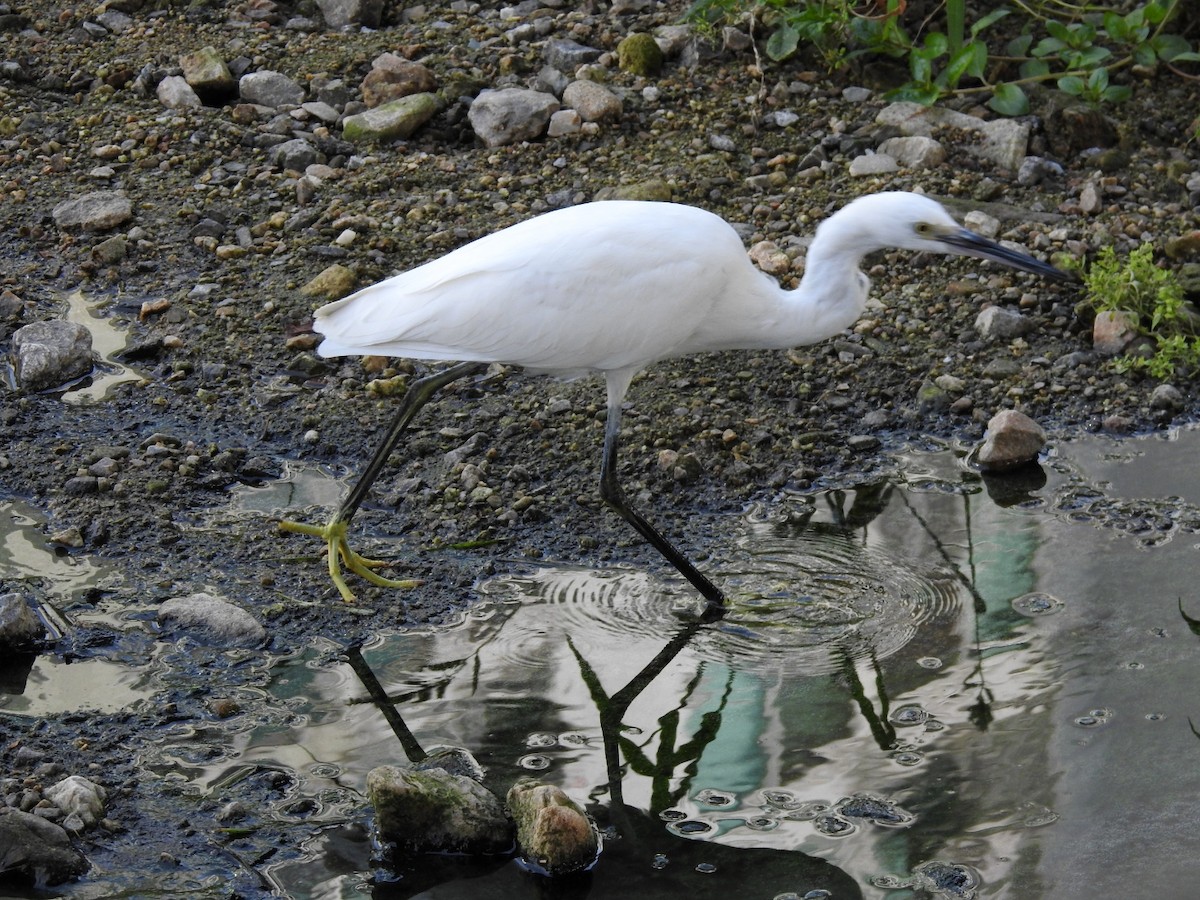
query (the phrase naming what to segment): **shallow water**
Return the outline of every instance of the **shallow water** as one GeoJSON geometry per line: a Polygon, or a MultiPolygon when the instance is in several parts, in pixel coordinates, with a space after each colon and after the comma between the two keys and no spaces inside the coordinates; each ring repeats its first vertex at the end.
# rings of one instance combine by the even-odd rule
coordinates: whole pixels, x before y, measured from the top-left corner
{"type": "MultiPolygon", "coordinates": [[[[620,566],[600,571],[514,563],[479,587],[482,601],[454,628],[381,634],[351,666],[345,649],[320,639],[293,657],[272,657],[232,693],[258,713],[231,725],[169,732],[143,762],[146,773],[193,796],[219,801],[226,786],[261,772],[284,772],[292,783],[285,802],[261,813],[312,832],[308,857],[274,863],[266,875],[286,897],[541,897],[545,886],[510,861],[443,858],[401,861],[399,872],[380,871],[367,832],[362,786],[370,769],[443,744],[467,748],[480,760],[499,793],[526,774],[557,784],[588,808],[607,832],[604,854],[586,880],[555,888],[560,897],[954,897],[1061,898],[1190,896],[1200,866],[1195,799],[1200,793],[1200,598],[1193,589],[1200,566],[1200,430],[1134,440],[1086,439],[1056,448],[1039,473],[995,482],[979,478],[953,449],[909,454],[897,479],[844,491],[783,498],[747,511],[737,540],[704,564],[731,595],[731,612],[718,624],[698,625],[689,617],[685,585],[620,566]],[[389,719],[371,701],[362,677],[369,669],[392,702],[389,719]]],[[[293,504],[325,503],[335,481],[297,468],[270,489],[233,499],[243,514],[272,514],[293,504]]],[[[40,552],[30,522],[0,516],[0,551],[15,561],[40,552]]],[[[25,566],[76,585],[101,576],[53,566],[48,558],[25,566]]],[[[143,690],[146,672],[113,667],[112,693],[143,690]]],[[[0,710],[57,709],[51,700],[0,696],[0,710]]],[[[155,680],[172,683],[177,650],[166,648],[154,659],[155,680]]],[[[37,670],[42,696],[66,673],[51,665],[37,670]]]]}

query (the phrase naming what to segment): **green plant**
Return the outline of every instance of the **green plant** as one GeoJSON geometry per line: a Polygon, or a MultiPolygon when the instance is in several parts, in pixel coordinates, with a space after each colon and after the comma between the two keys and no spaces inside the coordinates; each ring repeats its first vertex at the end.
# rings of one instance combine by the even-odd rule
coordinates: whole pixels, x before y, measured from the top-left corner
{"type": "Polygon", "coordinates": [[[1096,312],[1127,312],[1136,317],[1140,331],[1155,340],[1155,350],[1151,356],[1127,355],[1116,361],[1119,371],[1144,370],[1154,377],[1164,379],[1171,377],[1178,368],[1200,369],[1200,340],[1197,315],[1188,308],[1180,282],[1174,271],[1155,265],[1153,244],[1144,243],[1121,260],[1112,247],[1104,247],[1083,274],[1087,295],[1086,301],[1096,312]]]}
{"type": "Polygon", "coordinates": [[[803,45],[814,48],[828,68],[835,69],[862,55],[883,55],[906,60],[910,79],[887,95],[891,99],[931,104],[948,95],[989,94],[988,106],[1004,115],[1020,115],[1030,111],[1026,87],[1052,80],[1063,91],[1093,104],[1122,102],[1132,94],[1129,85],[1112,82],[1112,73],[1136,65],[1144,67],[1200,62],[1189,40],[1169,28],[1184,0],[1147,0],[1122,13],[1097,5],[1068,3],[1061,0],[1013,0],[1015,6],[994,8],[969,24],[966,0],[945,0],[942,28],[933,18],[917,22],[915,35],[904,28],[905,0],[741,0],[696,0],[686,18],[706,25],[746,19],[767,29],[766,56],[775,61],[787,60],[803,45]],[[1005,18],[1008,34],[1017,34],[998,51],[986,41],[993,26],[1005,18]]]}

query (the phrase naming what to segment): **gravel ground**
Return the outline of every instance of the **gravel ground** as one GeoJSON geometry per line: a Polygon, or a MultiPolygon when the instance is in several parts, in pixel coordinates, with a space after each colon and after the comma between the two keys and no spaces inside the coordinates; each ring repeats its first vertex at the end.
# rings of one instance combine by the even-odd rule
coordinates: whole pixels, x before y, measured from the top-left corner
{"type": "MultiPolygon", "coordinates": [[[[1056,160],[1063,172],[1030,184],[974,155],[976,136],[948,126],[934,131],[948,157],[931,168],[852,177],[849,164],[891,134],[877,123],[886,71],[827,74],[804,59],[760,70],[752,51],[693,44],[650,78],[618,71],[615,49],[624,36],[678,22],[680,2],[614,16],[605,6],[560,4],[501,18],[499,4],[458,3],[405,16],[390,7],[378,31],[326,31],[315,8],[270,3],[181,5],[123,0],[118,4],[0,3],[0,289],[0,352],[23,324],[64,318],[66,295],[77,290],[130,338],[122,360],[143,376],[98,404],[68,404],[61,393],[0,388],[0,500],[19,500],[39,510],[61,551],[112,562],[122,573],[115,600],[150,617],[163,600],[207,589],[249,609],[268,625],[274,652],[303,647],[317,634],[349,642],[404,623],[446,619],[470,604],[475,580],[520,558],[662,566],[597,499],[604,391],[597,381],[558,383],[503,370],[452,390],[429,410],[355,522],[361,550],[389,555],[426,584],[407,595],[360,586],[360,605],[349,609],[336,598],[311,538],[279,535],[267,519],[230,512],[230,488],[278,479],[289,460],[355,472],[392,412],[383,392],[425,366],[398,360],[319,360],[307,325],[317,299],[301,289],[335,262],[364,285],[543,210],[619,193],[664,196],[723,214],[790,284],[803,268],[803,240],[824,216],[858,194],[885,189],[919,189],[943,199],[958,214],[981,208],[999,220],[999,236],[1045,256],[1182,241],[1172,265],[1185,271],[1200,193],[1200,157],[1192,140],[1197,84],[1164,72],[1137,82],[1134,100],[1074,130],[1050,96],[1036,98],[1028,153],[1056,160]],[[252,109],[235,97],[207,107],[166,109],[154,90],[179,69],[181,55],[209,45],[240,71],[278,70],[308,92],[354,104],[373,61],[384,51],[422,62],[437,80],[441,110],[406,141],[353,145],[317,115],[252,109]],[[622,102],[621,115],[557,138],[486,148],[467,121],[467,99],[482,88],[532,83],[543,65],[545,42],[558,37],[603,51],[595,65],[622,102]],[[56,206],[93,191],[119,191],[131,201],[128,219],[94,232],[62,224],[56,206]],[[276,148],[300,135],[316,150],[315,170],[290,171],[276,148]],[[1111,131],[1111,146],[1097,155],[1090,141],[1111,131]]],[[[1053,284],[967,261],[889,253],[869,260],[875,298],[864,320],[841,338],[791,352],[735,353],[657,364],[633,383],[621,469],[630,496],[698,559],[717,551],[747,501],[859,481],[887,471],[894,451],[931,442],[977,443],[994,412],[1017,407],[1044,425],[1052,441],[1086,430],[1146,431],[1196,417],[1195,376],[1173,378],[1174,394],[1143,374],[1121,374],[1091,351],[1091,325],[1077,284],[1053,284]],[[974,323],[987,305],[1021,313],[1022,336],[987,340],[974,323]]],[[[93,839],[89,852],[119,857],[183,814],[137,778],[129,753],[97,749],[144,743],[161,717],[68,715],[33,727],[0,719],[0,757],[19,775],[48,760],[70,772],[101,764],[113,787],[110,816],[126,830],[120,840],[93,839]]],[[[164,693],[172,719],[209,717],[202,691],[164,693]]],[[[105,641],[85,632],[68,638],[73,653],[103,653],[105,641]]],[[[52,600],[44,586],[3,582],[4,587],[52,600]]],[[[176,858],[199,852],[174,836],[176,858]]],[[[277,838],[294,851],[298,835],[277,838]]]]}

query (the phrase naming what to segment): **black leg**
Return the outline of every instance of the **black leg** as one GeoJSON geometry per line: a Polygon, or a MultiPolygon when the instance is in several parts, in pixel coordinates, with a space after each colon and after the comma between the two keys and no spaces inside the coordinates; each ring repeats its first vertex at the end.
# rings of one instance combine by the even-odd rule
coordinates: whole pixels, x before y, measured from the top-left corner
{"type": "Polygon", "coordinates": [[[724,594],[638,512],[629,505],[617,480],[616,470],[618,438],[621,414],[619,397],[615,402],[610,398],[606,422],[600,489],[601,498],[618,513],[671,563],[701,594],[708,602],[707,617],[718,617],[724,612],[725,600],[724,594]]]}
{"type": "Polygon", "coordinates": [[[415,415],[438,391],[455,381],[486,369],[487,364],[479,362],[463,362],[427,376],[412,383],[402,399],[396,415],[384,438],[348,495],[339,507],[334,520],[347,522],[354,516],[405,430],[415,415]]]}

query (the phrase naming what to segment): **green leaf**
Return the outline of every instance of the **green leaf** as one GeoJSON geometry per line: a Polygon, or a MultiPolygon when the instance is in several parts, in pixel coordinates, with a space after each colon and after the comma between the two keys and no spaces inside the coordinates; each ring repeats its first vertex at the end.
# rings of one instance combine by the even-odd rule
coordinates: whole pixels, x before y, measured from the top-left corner
{"type": "Polygon", "coordinates": [[[1124,20],[1127,26],[1131,29],[1139,29],[1145,27],[1146,13],[1144,7],[1138,7],[1125,16],[1124,20]]]}
{"type": "Polygon", "coordinates": [[[1101,99],[1106,102],[1119,103],[1127,101],[1132,95],[1132,88],[1127,85],[1111,85],[1104,90],[1101,99]]]}
{"type": "Polygon", "coordinates": [[[1060,41],[1064,44],[1070,44],[1072,41],[1072,33],[1066,26],[1059,22],[1054,20],[1050,20],[1045,23],[1046,31],[1054,38],[1060,41]]]}
{"type": "MultiPolygon", "coordinates": [[[[995,9],[972,24],[970,28],[970,34],[973,39],[977,37],[979,33],[1000,19],[1010,14],[1011,10],[1002,7],[995,9]]],[[[1022,36],[1028,38],[1031,42],[1032,36],[1022,36]]]]}
{"type": "MultiPolygon", "coordinates": [[[[982,65],[986,63],[987,55],[986,47],[976,41],[963,47],[953,55],[937,78],[937,83],[944,87],[952,88],[956,86],[960,78],[978,64],[980,75],[982,71],[982,65]],[[982,50],[982,60],[978,59],[982,50]]],[[[975,77],[979,76],[974,72],[970,72],[975,77]]]]}
{"type": "Polygon", "coordinates": [[[1038,59],[1029,59],[1022,63],[1019,69],[1020,76],[1027,79],[1042,78],[1050,72],[1050,64],[1044,60],[1038,59]]]}
{"type": "Polygon", "coordinates": [[[1030,108],[1028,98],[1019,85],[1007,83],[1002,83],[995,87],[992,98],[987,105],[994,111],[1003,115],[1015,116],[1028,114],[1030,108]]]}
{"type": "Polygon", "coordinates": [[[1153,25],[1158,25],[1164,20],[1169,10],[1167,6],[1161,3],[1157,0],[1153,0],[1144,7],[1146,21],[1153,25]]]}
{"type": "Polygon", "coordinates": [[[1153,48],[1147,43],[1143,43],[1135,47],[1132,54],[1135,62],[1140,66],[1149,67],[1154,65],[1157,60],[1157,56],[1153,48]]]}
{"type": "Polygon", "coordinates": [[[911,82],[885,94],[885,99],[889,101],[905,101],[918,103],[925,106],[930,106],[938,100],[942,93],[940,89],[934,85],[928,84],[915,84],[911,82]]]}
{"type": "Polygon", "coordinates": [[[1112,52],[1107,48],[1099,46],[1090,46],[1075,55],[1071,64],[1072,68],[1081,68],[1090,69],[1097,66],[1112,56],[1112,52]]]}
{"type": "Polygon", "coordinates": [[[1006,47],[1006,52],[1008,56],[1019,57],[1024,56],[1029,50],[1032,44],[1033,38],[1032,34],[1023,34],[1009,41],[1006,47]]]}
{"type": "Polygon", "coordinates": [[[910,70],[912,77],[912,81],[920,85],[927,86],[931,84],[932,80],[932,64],[929,58],[922,53],[914,52],[910,57],[910,70]]]}
{"type": "Polygon", "coordinates": [[[1033,56],[1038,57],[1045,57],[1057,53],[1068,46],[1065,42],[1056,38],[1048,37],[1041,40],[1031,51],[1033,56]]]}
{"type": "Polygon", "coordinates": [[[1085,84],[1082,78],[1073,75],[1060,78],[1057,82],[1059,89],[1068,94],[1077,96],[1082,94],[1085,88],[1085,84]]]}
{"type": "Polygon", "coordinates": [[[1113,11],[1109,10],[1104,12],[1103,17],[1104,29],[1111,39],[1118,41],[1124,42],[1128,41],[1131,29],[1125,18],[1113,11]]]}
{"type": "Polygon", "coordinates": [[[926,35],[924,45],[923,52],[930,55],[931,60],[943,55],[948,51],[949,41],[945,34],[938,32],[933,32],[926,35]]]}
{"type": "Polygon", "coordinates": [[[773,32],[767,42],[765,50],[769,58],[776,62],[785,60],[796,52],[800,36],[798,30],[787,24],[783,24],[773,32]]]}
{"type": "Polygon", "coordinates": [[[1087,89],[1092,92],[1101,92],[1108,87],[1108,71],[1104,68],[1098,68],[1091,72],[1088,77],[1086,83],[1087,89]]]}
{"type": "Polygon", "coordinates": [[[1192,49],[1190,43],[1180,35],[1170,34],[1161,34],[1151,39],[1150,43],[1159,58],[1169,62],[1178,59],[1181,55],[1190,53],[1192,49]]]}

